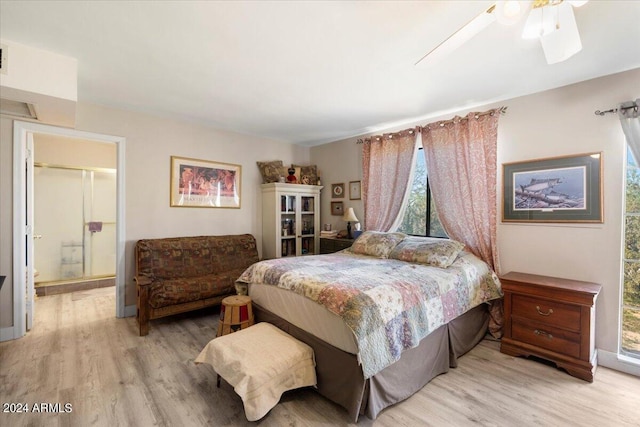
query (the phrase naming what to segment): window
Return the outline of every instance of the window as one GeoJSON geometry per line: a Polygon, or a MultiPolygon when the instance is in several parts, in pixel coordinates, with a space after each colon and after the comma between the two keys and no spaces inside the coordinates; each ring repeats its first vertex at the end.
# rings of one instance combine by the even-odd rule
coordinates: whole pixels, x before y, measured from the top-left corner
{"type": "Polygon", "coordinates": [[[448,237],[443,229],[439,219],[434,201],[429,188],[428,175],[424,155],[421,147],[416,157],[415,173],[408,202],[403,219],[398,231],[408,234],[413,235],[437,237],[448,237]]]}
{"type": "Polygon", "coordinates": [[[624,233],[623,280],[621,353],[629,357],[640,358],[640,166],[633,157],[629,149],[627,155],[626,182],[626,198],[624,217],[625,228],[624,233]]]}

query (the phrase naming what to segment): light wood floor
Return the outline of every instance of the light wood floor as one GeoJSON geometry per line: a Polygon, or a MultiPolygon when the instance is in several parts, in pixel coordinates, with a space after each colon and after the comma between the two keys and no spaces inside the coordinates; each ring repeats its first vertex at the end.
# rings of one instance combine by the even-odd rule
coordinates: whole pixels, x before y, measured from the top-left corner
{"type": "MultiPolygon", "coordinates": [[[[36,327],[23,339],[0,343],[0,403],[7,403],[71,403],[73,412],[58,414],[44,413],[14,414],[0,413],[1,426],[152,426],[238,426],[254,424],[246,421],[241,401],[227,383],[216,389],[216,375],[209,365],[194,365],[193,360],[215,333],[217,313],[198,312],[152,321],[149,336],[138,337],[135,318],[115,319],[115,289],[107,288],[68,294],[40,297],[36,303],[36,327]]],[[[592,384],[574,378],[552,367],[536,361],[509,357],[498,352],[498,343],[486,340],[458,361],[460,366],[438,377],[411,398],[382,412],[375,422],[363,417],[357,425],[396,426],[455,426],[476,425],[499,426],[628,426],[640,424],[640,378],[600,367],[592,384]]],[[[320,426],[351,425],[346,412],[309,388],[286,393],[279,404],[257,424],[264,426],[320,426]]]]}

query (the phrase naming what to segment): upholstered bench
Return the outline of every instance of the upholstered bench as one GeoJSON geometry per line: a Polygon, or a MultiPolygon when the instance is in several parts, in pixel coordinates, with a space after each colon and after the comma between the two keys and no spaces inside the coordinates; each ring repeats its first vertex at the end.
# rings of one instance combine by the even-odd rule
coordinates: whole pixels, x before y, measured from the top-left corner
{"type": "Polygon", "coordinates": [[[247,420],[254,421],[261,419],[278,403],[283,392],[297,388],[316,385],[315,363],[313,350],[308,346],[268,323],[260,323],[227,335],[218,337],[210,341],[195,360],[196,363],[207,363],[213,366],[214,371],[228,382],[242,399],[247,420]]]}

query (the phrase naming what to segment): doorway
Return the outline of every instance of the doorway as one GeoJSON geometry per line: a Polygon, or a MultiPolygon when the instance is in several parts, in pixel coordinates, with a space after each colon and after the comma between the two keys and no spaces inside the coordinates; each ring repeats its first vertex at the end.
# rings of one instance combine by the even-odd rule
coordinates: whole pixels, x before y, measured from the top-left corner
{"type": "Polygon", "coordinates": [[[13,281],[14,315],[13,338],[23,337],[33,322],[35,292],[34,279],[35,274],[34,265],[34,238],[38,236],[34,231],[34,197],[34,155],[33,142],[36,135],[67,138],[71,140],[94,142],[116,146],[116,169],[115,250],[116,317],[126,317],[124,295],[125,291],[124,232],[125,228],[124,213],[125,188],[124,183],[124,164],[125,138],[75,130],[36,123],[14,121],[14,167],[13,216],[14,220],[13,281]]]}

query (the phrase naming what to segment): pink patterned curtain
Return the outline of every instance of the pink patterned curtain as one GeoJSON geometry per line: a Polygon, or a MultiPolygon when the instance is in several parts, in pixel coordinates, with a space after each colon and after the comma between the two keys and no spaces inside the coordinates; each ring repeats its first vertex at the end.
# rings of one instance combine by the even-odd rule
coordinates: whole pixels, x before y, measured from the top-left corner
{"type": "MultiPolygon", "coordinates": [[[[499,111],[495,110],[487,113],[471,113],[464,118],[456,117],[452,120],[437,122],[423,127],[422,140],[429,179],[430,188],[437,205],[440,220],[449,237],[464,243],[467,249],[488,263],[496,272],[499,267],[497,245],[496,218],[497,134],[499,111]]],[[[496,336],[501,336],[502,312],[501,304],[495,304],[492,310],[491,332],[496,336]]]]}
{"type": "Polygon", "coordinates": [[[412,165],[416,137],[414,129],[370,138],[364,141],[363,152],[363,171],[362,194],[364,205],[364,222],[365,230],[376,231],[389,231],[398,217],[409,182],[409,177],[412,165]]]}

